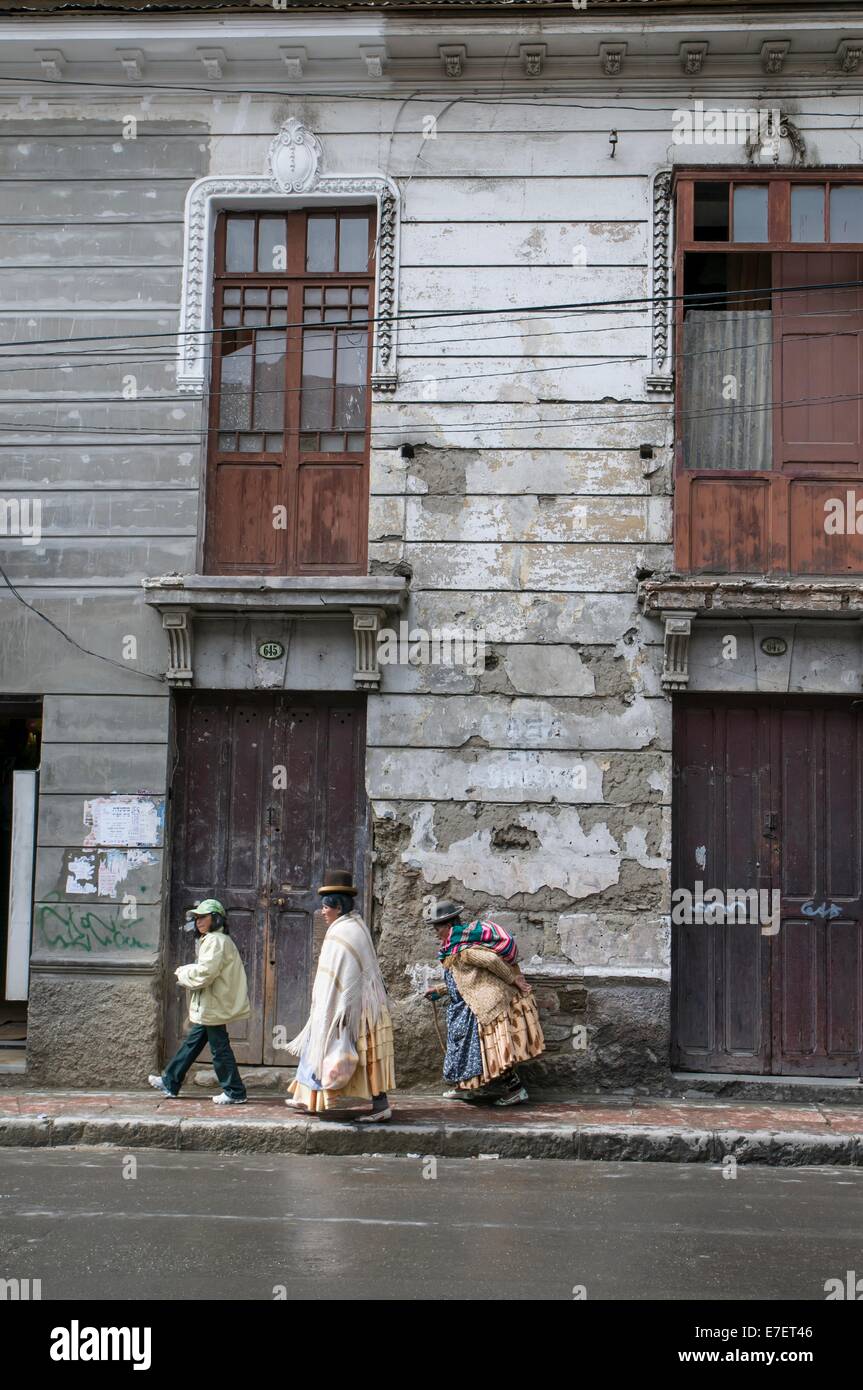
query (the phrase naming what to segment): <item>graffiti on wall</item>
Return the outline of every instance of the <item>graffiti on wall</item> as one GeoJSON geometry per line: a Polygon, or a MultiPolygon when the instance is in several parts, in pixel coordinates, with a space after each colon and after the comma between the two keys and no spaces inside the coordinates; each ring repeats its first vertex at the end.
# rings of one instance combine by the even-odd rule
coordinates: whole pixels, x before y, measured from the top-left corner
{"type": "Polygon", "coordinates": [[[152,945],[139,939],[133,929],[144,920],[138,916],[124,917],[127,908],[121,906],[86,908],[82,905],[60,902],[58,893],[49,901],[39,904],[36,909],[36,922],[47,949],[79,949],[88,952],[109,949],[130,949],[153,950],[152,945]]]}

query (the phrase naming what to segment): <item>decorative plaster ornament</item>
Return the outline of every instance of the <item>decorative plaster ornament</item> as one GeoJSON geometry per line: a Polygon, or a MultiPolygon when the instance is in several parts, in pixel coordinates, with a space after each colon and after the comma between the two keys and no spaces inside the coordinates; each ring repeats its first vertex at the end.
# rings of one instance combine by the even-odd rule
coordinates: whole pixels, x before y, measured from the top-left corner
{"type": "Polygon", "coordinates": [[[305,192],[315,187],[319,177],[319,167],[323,152],[319,138],[294,116],[284,123],[271,144],[268,159],[268,168],[270,175],[277,185],[286,192],[305,192]]]}
{"type": "Polygon", "coordinates": [[[765,116],[770,116],[763,129],[758,135],[747,142],[746,155],[750,165],[769,165],[785,167],[797,167],[806,163],[806,146],[804,138],[795,124],[784,113],[779,117],[778,128],[774,114],[765,112],[765,116]]]}

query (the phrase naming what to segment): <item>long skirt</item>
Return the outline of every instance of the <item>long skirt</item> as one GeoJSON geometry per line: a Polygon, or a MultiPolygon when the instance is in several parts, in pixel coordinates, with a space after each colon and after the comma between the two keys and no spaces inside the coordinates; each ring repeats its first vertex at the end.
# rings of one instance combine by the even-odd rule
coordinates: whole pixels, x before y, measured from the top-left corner
{"type": "Polygon", "coordinates": [[[520,1063],[540,1056],[546,1050],[535,997],[532,993],[515,996],[506,1012],[491,1024],[478,1024],[479,1037],[482,1060],[482,1074],[459,1082],[462,1089],[475,1089],[487,1084],[520,1063]]]}
{"type": "Polygon", "coordinates": [[[443,1069],[444,1080],[462,1085],[476,1079],[475,1085],[482,1074],[483,1065],[478,1023],[476,1017],[470,1009],[458,990],[451,971],[444,971],[444,977],[450,999],[447,1017],[447,1041],[443,1069]]]}
{"type": "Polygon", "coordinates": [[[392,1020],[387,1009],[383,1008],[373,1028],[366,1023],[357,1042],[358,1064],[346,1085],[338,1090],[315,1089],[297,1080],[291,1083],[289,1090],[294,1102],[314,1113],[339,1106],[347,1098],[368,1099],[395,1088],[394,1047],[392,1020]]]}

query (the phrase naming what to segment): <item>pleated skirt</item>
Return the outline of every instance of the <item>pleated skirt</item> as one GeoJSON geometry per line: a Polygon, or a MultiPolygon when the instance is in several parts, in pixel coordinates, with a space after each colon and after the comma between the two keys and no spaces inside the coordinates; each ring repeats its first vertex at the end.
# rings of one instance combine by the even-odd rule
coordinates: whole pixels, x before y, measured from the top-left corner
{"type": "Polygon", "coordinates": [[[313,1113],[342,1105],[347,1098],[370,1099],[375,1095],[393,1090],[395,1086],[394,1045],[392,1019],[387,1009],[383,1007],[375,1026],[365,1025],[357,1042],[358,1064],[346,1085],[338,1090],[315,1090],[297,1081],[291,1083],[289,1090],[292,1101],[313,1113]]]}
{"type": "Polygon", "coordinates": [[[481,1075],[459,1083],[460,1088],[470,1090],[485,1085],[520,1063],[537,1057],[545,1051],[545,1044],[534,993],[516,995],[505,1013],[491,1024],[479,1024],[479,1030],[483,1069],[481,1075]]]}

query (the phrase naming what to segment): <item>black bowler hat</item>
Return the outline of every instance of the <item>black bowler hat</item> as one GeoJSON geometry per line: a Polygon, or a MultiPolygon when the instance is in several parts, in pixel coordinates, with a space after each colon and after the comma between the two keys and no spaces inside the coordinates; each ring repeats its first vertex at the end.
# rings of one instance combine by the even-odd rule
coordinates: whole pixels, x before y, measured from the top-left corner
{"type": "Polygon", "coordinates": [[[334,894],[342,894],[350,896],[356,896],[358,890],[353,884],[351,872],[346,870],[327,870],[324,875],[325,883],[317,889],[319,895],[334,894]]]}
{"type": "Polygon", "coordinates": [[[430,923],[434,926],[442,925],[459,917],[463,910],[463,906],[456,903],[452,900],[442,900],[436,903],[429,916],[430,923]]]}

